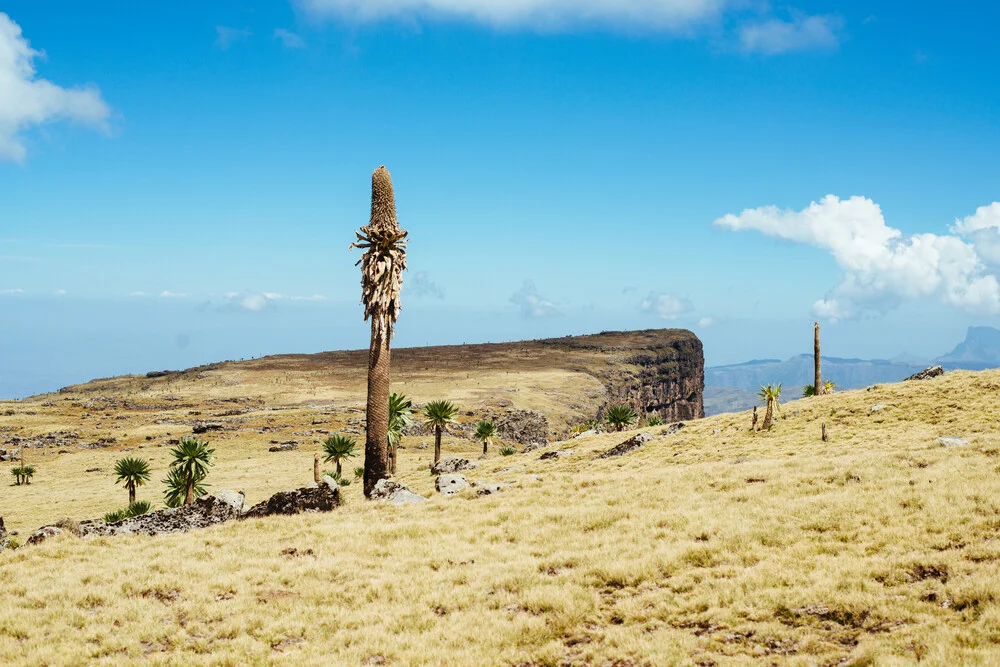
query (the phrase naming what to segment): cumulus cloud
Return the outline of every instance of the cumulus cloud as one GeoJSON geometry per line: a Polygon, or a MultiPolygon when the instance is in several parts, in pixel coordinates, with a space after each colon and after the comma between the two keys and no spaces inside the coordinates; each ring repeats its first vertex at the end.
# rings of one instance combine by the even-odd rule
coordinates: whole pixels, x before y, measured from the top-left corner
{"type": "Polygon", "coordinates": [[[669,293],[664,293],[650,292],[648,296],[640,302],[639,309],[643,312],[654,314],[665,320],[675,320],[684,315],[694,310],[693,304],[688,300],[669,293]]]}
{"type": "Polygon", "coordinates": [[[433,281],[427,272],[423,271],[416,273],[413,277],[404,284],[404,288],[414,297],[431,297],[441,299],[445,298],[445,292],[438,284],[433,281]]]}
{"type": "Polygon", "coordinates": [[[0,158],[22,162],[27,152],[20,135],[27,128],[58,120],[68,120],[106,129],[110,111],[97,88],[92,86],[63,88],[49,81],[37,77],[34,63],[37,58],[44,58],[44,53],[31,48],[20,27],[6,13],[0,13],[0,158]]]}
{"type": "Polygon", "coordinates": [[[562,27],[570,25],[614,25],[676,31],[717,17],[731,0],[296,0],[298,5],[313,16],[338,18],[362,22],[376,21],[389,18],[426,17],[464,20],[500,27],[562,27]]]}
{"type": "Polygon", "coordinates": [[[295,49],[302,49],[306,47],[306,44],[302,37],[292,32],[282,28],[276,28],[273,33],[273,38],[279,40],[286,48],[295,49]]]}
{"type": "Polygon", "coordinates": [[[222,50],[227,50],[237,43],[245,41],[254,34],[248,29],[240,29],[221,25],[216,27],[216,46],[222,50]]]}
{"type": "Polygon", "coordinates": [[[952,231],[971,240],[981,258],[994,267],[1000,267],[1000,202],[993,202],[992,204],[978,208],[974,214],[955,222],[952,231]]]}
{"type": "Polygon", "coordinates": [[[534,319],[551,317],[561,314],[555,304],[540,295],[533,281],[527,279],[521,288],[510,297],[510,302],[518,307],[523,317],[534,319]]]}
{"type": "Polygon", "coordinates": [[[819,15],[815,16],[799,16],[787,21],[774,18],[763,21],[744,24],[739,31],[739,42],[743,52],[770,55],[815,50],[831,50],[839,46],[843,21],[839,17],[819,15]]]}
{"type": "MultiPolygon", "coordinates": [[[[716,219],[715,225],[736,231],[753,230],[774,237],[827,249],[844,272],[843,282],[812,306],[816,315],[836,320],[854,318],[866,312],[883,313],[905,301],[929,298],[975,313],[1000,314],[1000,283],[987,269],[975,246],[954,235],[921,234],[908,236],[886,224],[880,207],[870,199],[858,197],[842,200],[832,194],[800,211],[767,206],[716,219]]],[[[972,234],[986,217],[972,217],[956,223],[955,229],[972,234]]]]}

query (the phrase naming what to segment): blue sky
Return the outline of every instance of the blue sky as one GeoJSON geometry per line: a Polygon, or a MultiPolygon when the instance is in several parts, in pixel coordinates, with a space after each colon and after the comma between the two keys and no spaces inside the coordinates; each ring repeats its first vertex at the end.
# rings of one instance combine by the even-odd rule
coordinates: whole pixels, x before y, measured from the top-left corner
{"type": "Polygon", "coordinates": [[[643,327],[682,326],[702,336],[709,364],[787,356],[808,350],[814,317],[824,322],[826,351],[842,356],[939,355],[955,345],[969,324],[1000,325],[1000,161],[1000,91],[993,31],[1000,9],[972,5],[925,13],[897,4],[806,1],[785,5],[717,0],[294,0],[290,2],[6,2],[0,13],[0,110],[0,397],[21,396],[93,377],[267,354],[366,346],[351,232],[367,221],[370,172],[385,163],[394,175],[401,222],[412,238],[397,345],[492,341],[643,327]]]}

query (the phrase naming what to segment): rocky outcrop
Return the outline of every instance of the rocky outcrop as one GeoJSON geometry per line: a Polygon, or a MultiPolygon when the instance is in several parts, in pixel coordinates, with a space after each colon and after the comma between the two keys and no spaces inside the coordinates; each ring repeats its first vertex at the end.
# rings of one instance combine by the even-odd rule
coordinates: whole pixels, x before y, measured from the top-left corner
{"type": "Polygon", "coordinates": [[[458,494],[464,489],[470,486],[464,475],[458,474],[443,474],[436,479],[435,486],[436,490],[446,496],[450,496],[458,494]]]}
{"type": "Polygon", "coordinates": [[[307,512],[330,512],[341,504],[339,484],[329,476],[324,476],[322,482],[314,487],[301,488],[296,490],[280,492],[274,495],[268,500],[254,506],[244,515],[248,517],[259,517],[277,515],[292,515],[307,512]]]}
{"type": "Polygon", "coordinates": [[[548,419],[543,413],[532,410],[511,409],[502,414],[493,416],[492,420],[496,427],[496,433],[499,438],[506,441],[511,441],[521,445],[543,445],[547,443],[550,427],[548,419]]]}
{"type": "Polygon", "coordinates": [[[656,439],[648,433],[639,433],[609,450],[598,456],[601,459],[624,456],[642,447],[646,442],[656,439]]]}
{"type": "Polygon", "coordinates": [[[207,527],[242,517],[244,502],[244,494],[231,491],[221,491],[213,495],[207,495],[197,499],[194,503],[176,508],[163,509],[109,524],[102,521],[86,521],[80,523],[80,534],[84,536],[95,535],[107,536],[137,534],[152,535],[187,531],[207,527]]]}
{"type": "Polygon", "coordinates": [[[905,381],[913,381],[931,379],[945,374],[941,365],[932,367],[926,369],[908,377],[905,381]]]}
{"type": "Polygon", "coordinates": [[[388,479],[382,479],[377,482],[372,491],[370,498],[372,500],[382,500],[394,505],[399,506],[426,502],[426,498],[412,492],[408,487],[388,479]]]}
{"type": "Polygon", "coordinates": [[[590,371],[606,385],[607,396],[600,413],[610,405],[623,403],[631,406],[643,417],[658,416],[668,423],[704,417],[703,397],[705,368],[702,343],[693,332],[678,328],[627,332],[610,332],[594,335],[545,340],[542,344],[600,351],[607,360],[606,367],[590,371]]]}
{"type": "Polygon", "coordinates": [[[550,460],[570,456],[574,454],[576,450],[553,450],[544,453],[538,458],[541,460],[550,460]]]}
{"type": "Polygon", "coordinates": [[[7,531],[6,531],[2,517],[0,517],[0,551],[4,550],[9,546],[10,542],[10,538],[7,531]]]}
{"type": "Polygon", "coordinates": [[[63,532],[60,528],[53,526],[47,526],[39,529],[32,534],[25,542],[25,546],[39,544],[49,539],[59,535],[63,532]]]}
{"type": "Polygon", "coordinates": [[[476,468],[477,464],[473,463],[466,459],[458,457],[444,457],[437,464],[432,464],[431,469],[432,474],[439,475],[449,473],[454,473],[466,470],[470,470],[476,468]]]}

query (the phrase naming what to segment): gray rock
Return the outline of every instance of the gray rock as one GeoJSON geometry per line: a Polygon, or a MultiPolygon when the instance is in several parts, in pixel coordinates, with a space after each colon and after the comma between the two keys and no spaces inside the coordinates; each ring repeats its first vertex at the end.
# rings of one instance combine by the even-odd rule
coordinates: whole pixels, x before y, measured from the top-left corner
{"type": "Polygon", "coordinates": [[[931,379],[945,374],[942,366],[938,366],[930,367],[907,378],[903,381],[913,381],[931,379]]]}
{"type": "Polygon", "coordinates": [[[415,448],[419,450],[425,450],[429,448],[429,444],[427,443],[422,443],[418,445],[415,448]]]}
{"type": "Polygon", "coordinates": [[[268,500],[257,504],[246,513],[245,517],[260,517],[276,515],[292,515],[307,512],[330,512],[341,504],[339,484],[330,476],[324,475],[321,484],[294,490],[280,492],[274,495],[268,500]]]}
{"type": "Polygon", "coordinates": [[[476,490],[476,494],[481,497],[490,495],[501,492],[505,487],[509,486],[508,484],[494,483],[473,483],[473,486],[476,490]]]}
{"type": "Polygon", "coordinates": [[[12,449],[10,450],[0,449],[0,461],[7,462],[18,461],[20,454],[20,449],[12,449]]]}
{"type": "Polygon", "coordinates": [[[435,485],[437,491],[447,496],[455,495],[459,493],[464,489],[470,486],[464,475],[458,474],[443,474],[437,477],[435,485]]]}
{"type": "Polygon", "coordinates": [[[431,465],[431,472],[436,475],[459,472],[461,471],[474,469],[478,466],[467,459],[456,457],[444,457],[437,463],[431,465]]]}
{"type": "Polygon", "coordinates": [[[574,436],[573,439],[581,438],[595,435],[599,432],[593,429],[589,429],[574,436]]]}
{"type": "MultiPolygon", "coordinates": [[[[671,435],[675,434],[684,428],[685,428],[685,423],[681,422],[677,422],[669,425],[665,430],[661,432],[661,435],[671,435]]],[[[715,432],[718,433],[718,429],[715,429],[715,432]]]]}
{"type": "Polygon", "coordinates": [[[969,445],[969,441],[965,439],[956,437],[941,437],[936,440],[936,443],[942,446],[948,447],[965,446],[969,445]]]}
{"type": "Polygon", "coordinates": [[[2,517],[0,517],[0,551],[2,551],[8,547],[10,543],[10,538],[7,531],[6,531],[2,517]]]}
{"type": "Polygon", "coordinates": [[[225,427],[220,423],[214,423],[199,422],[194,425],[192,429],[194,434],[203,434],[212,431],[221,431],[225,427]]]}
{"type": "Polygon", "coordinates": [[[399,506],[422,503],[426,501],[424,497],[414,493],[407,487],[388,479],[382,479],[377,482],[372,491],[371,496],[371,500],[383,500],[393,505],[399,506]]]}
{"type": "Polygon", "coordinates": [[[274,446],[271,446],[268,451],[271,452],[280,452],[293,451],[298,449],[298,442],[294,441],[287,441],[274,446]]]}
{"type": "Polygon", "coordinates": [[[554,450],[543,453],[540,457],[539,456],[540,460],[547,460],[565,457],[575,454],[575,450],[554,450]]]}
{"type": "Polygon", "coordinates": [[[639,433],[609,450],[596,457],[602,459],[607,458],[624,456],[642,447],[646,442],[656,439],[651,434],[645,433],[639,433]]]}
{"type": "Polygon", "coordinates": [[[873,413],[878,412],[886,408],[887,406],[883,404],[876,404],[871,407],[870,412],[873,413]]]}
{"type": "Polygon", "coordinates": [[[46,540],[59,535],[63,532],[61,529],[54,526],[45,526],[36,531],[26,540],[25,545],[36,545],[41,543],[46,540]]]}

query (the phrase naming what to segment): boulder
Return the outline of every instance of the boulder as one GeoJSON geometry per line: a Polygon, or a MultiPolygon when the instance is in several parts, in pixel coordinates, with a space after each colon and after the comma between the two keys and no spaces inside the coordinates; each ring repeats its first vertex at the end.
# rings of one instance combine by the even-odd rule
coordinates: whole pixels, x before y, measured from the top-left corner
{"type": "Polygon", "coordinates": [[[965,446],[969,445],[969,441],[965,439],[956,437],[941,437],[936,440],[936,443],[942,446],[949,447],[965,446]]]}
{"type": "Polygon", "coordinates": [[[287,441],[276,445],[269,448],[269,452],[280,452],[293,451],[298,449],[298,443],[295,441],[287,441]]]}
{"type": "Polygon", "coordinates": [[[208,423],[202,422],[194,425],[192,430],[194,434],[203,434],[212,431],[219,431],[223,430],[223,425],[220,423],[208,423]]]}
{"type": "Polygon", "coordinates": [[[329,512],[341,504],[340,488],[337,482],[329,476],[325,474],[321,484],[289,491],[285,491],[274,494],[271,498],[252,507],[244,516],[249,517],[259,517],[275,515],[292,515],[304,512],[329,512]]]}
{"type": "MultiPolygon", "coordinates": [[[[685,424],[682,422],[677,422],[669,425],[662,433],[662,435],[671,435],[675,434],[685,427],[685,424]]],[[[714,431],[718,434],[718,428],[714,431]]]]}
{"type": "Polygon", "coordinates": [[[500,439],[517,443],[522,445],[537,444],[543,445],[547,443],[550,428],[548,419],[543,413],[531,410],[511,409],[493,419],[496,427],[496,434],[500,439]]]}
{"type": "Polygon", "coordinates": [[[377,482],[372,491],[370,500],[383,500],[397,506],[421,503],[427,501],[424,497],[414,493],[407,487],[388,479],[382,479],[377,482]]]}
{"type": "Polygon", "coordinates": [[[598,456],[600,459],[623,456],[632,452],[642,447],[646,442],[656,439],[651,434],[645,433],[639,433],[609,450],[598,456]]]}
{"type": "Polygon", "coordinates": [[[907,378],[903,381],[925,380],[934,378],[943,375],[944,373],[943,367],[939,365],[937,366],[931,367],[917,373],[907,378]]]}
{"type": "Polygon", "coordinates": [[[26,540],[25,545],[36,545],[41,543],[46,540],[59,535],[63,532],[60,528],[53,526],[45,526],[36,531],[26,540]]]}
{"type": "Polygon", "coordinates": [[[565,457],[574,454],[576,450],[553,450],[544,453],[540,456],[540,460],[547,460],[565,457]]]}
{"type": "Polygon", "coordinates": [[[6,462],[10,462],[17,461],[20,455],[20,449],[13,449],[9,450],[0,449],[0,461],[6,462]]]}
{"type": "Polygon", "coordinates": [[[464,489],[470,486],[464,475],[458,474],[443,474],[437,477],[435,485],[437,491],[447,496],[456,495],[464,489]]]}
{"type": "Polygon", "coordinates": [[[7,531],[6,531],[2,517],[0,517],[0,551],[2,551],[8,547],[10,543],[10,538],[7,531]]]}
{"type": "Polygon", "coordinates": [[[477,496],[486,496],[498,493],[504,489],[509,484],[493,483],[487,483],[479,482],[472,485],[476,490],[477,496]]]}
{"type": "Polygon", "coordinates": [[[876,404],[871,407],[870,412],[873,413],[878,412],[886,408],[887,406],[883,404],[876,404]]]}
{"type": "Polygon", "coordinates": [[[471,462],[467,459],[456,457],[444,457],[437,463],[431,465],[431,472],[436,475],[459,472],[476,468],[477,464],[471,462]]]}

